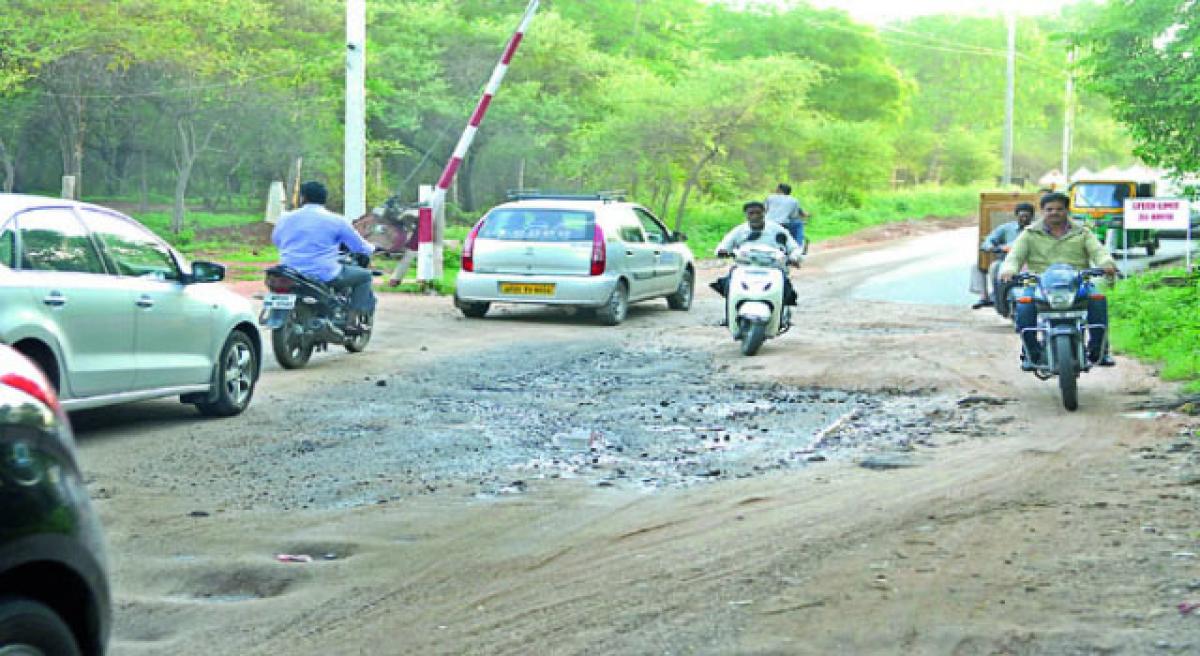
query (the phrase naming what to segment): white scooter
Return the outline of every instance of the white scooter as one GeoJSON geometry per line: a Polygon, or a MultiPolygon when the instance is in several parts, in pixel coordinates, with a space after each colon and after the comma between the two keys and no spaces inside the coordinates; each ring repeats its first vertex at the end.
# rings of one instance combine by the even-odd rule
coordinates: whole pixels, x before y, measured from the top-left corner
{"type": "Polygon", "coordinates": [[[784,305],[784,293],[788,262],[787,255],[781,249],[764,244],[748,243],[738,248],[733,256],[736,263],[730,273],[726,302],[727,325],[735,340],[740,340],[743,354],[749,356],[755,355],[766,339],[773,338],[790,329],[791,307],[784,305]]]}

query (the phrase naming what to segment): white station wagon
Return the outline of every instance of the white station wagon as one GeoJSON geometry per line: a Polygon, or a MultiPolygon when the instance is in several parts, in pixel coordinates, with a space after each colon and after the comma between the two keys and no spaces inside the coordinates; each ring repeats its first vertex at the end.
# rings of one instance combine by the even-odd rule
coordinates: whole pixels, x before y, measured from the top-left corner
{"type": "Polygon", "coordinates": [[[607,196],[525,195],[491,209],[473,228],[463,246],[461,271],[456,284],[454,303],[468,317],[483,318],[492,303],[518,303],[574,306],[595,311],[601,322],[613,326],[624,320],[630,303],[665,297],[671,309],[688,311],[692,302],[695,278],[695,262],[682,234],[671,232],[645,207],[607,196]]]}

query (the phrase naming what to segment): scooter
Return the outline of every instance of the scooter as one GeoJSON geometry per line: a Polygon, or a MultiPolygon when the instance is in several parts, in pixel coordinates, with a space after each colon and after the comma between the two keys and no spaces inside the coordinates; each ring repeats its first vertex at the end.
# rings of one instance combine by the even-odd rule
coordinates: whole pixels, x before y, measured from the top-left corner
{"type": "Polygon", "coordinates": [[[787,256],[781,249],[763,244],[749,243],[739,247],[734,255],[735,265],[730,273],[726,302],[727,325],[735,340],[741,341],[742,354],[749,356],[755,355],[766,339],[777,337],[790,329],[791,308],[783,303],[788,262],[787,256]]]}
{"type": "Polygon", "coordinates": [[[1104,269],[1087,269],[1080,271],[1067,264],[1054,264],[1040,275],[1020,272],[1013,280],[1019,285],[1029,285],[1017,299],[1017,303],[1034,303],[1037,308],[1037,325],[1025,330],[1037,334],[1042,345],[1043,359],[1034,363],[1033,374],[1041,380],[1057,377],[1064,407],[1071,412],[1078,408],[1077,380],[1080,373],[1090,371],[1094,364],[1088,357],[1086,347],[1088,330],[1104,329],[1101,352],[1107,352],[1108,333],[1104,326],[1099,324],[1088,324],[1088,297],[1095,292],[1089,280],[1106,275],[1104,269]]]}

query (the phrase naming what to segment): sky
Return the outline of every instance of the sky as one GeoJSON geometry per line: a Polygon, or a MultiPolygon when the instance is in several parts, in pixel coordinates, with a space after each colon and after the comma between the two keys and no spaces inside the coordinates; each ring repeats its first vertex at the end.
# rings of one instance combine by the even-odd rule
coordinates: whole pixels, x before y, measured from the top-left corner
{"type": "Polygon", "coordinates": [[[944,13],[989,15],[998,13],[1010,7],[1023,15],[1057,14],[1064,5],[1073,4],[1075,0],[861,0],[810,0],[813,5],[824,8],[836,8],[845,10],[856,19],[864,22],[877,23],[923,15],[944,13]]]}

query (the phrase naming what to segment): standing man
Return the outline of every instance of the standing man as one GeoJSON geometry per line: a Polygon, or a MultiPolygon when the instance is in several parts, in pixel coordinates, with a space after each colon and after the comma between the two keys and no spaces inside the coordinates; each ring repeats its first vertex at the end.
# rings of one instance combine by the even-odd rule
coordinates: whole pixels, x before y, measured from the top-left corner
{"type": "Polygon", "coordinates": [[[374,251],[374,247],[363,239],[346,219],[324,208],[328,194],[325,186],[312,180],[300,186],[300,208],[281,216],[272,234],[272,241],[279,249],[281,262],[305,275],[319,280],[339,289],[350,289],[352,314],[347,327],[347,334],[359,334],[367,328],[375,307],[375,297],[371,287],[372,275],[370,270],[361,266],[341,265],[339,246],[345,246],[351,253],[363,255],[365,261],[374,251]]]}
{"type": "Polygon", "coordinates": [[[405,236],[405,249],[388,282],[390,287],[399,287],[408,269],[416,258],[419,246],[418,227],[415,220],[405,218],[400,221],[400,229],[405,236]]]}
{"type": "MultiPolygon", "coordinates": [[[[1040,204],[1044,219],[1034,223],[1017,238],[999,273],[1001,282],[1009,282],[1024,265],[1033,273],[1041,274],[1053,264],[1067,264],[1081,270],[1093,265],[1104,269],[1111,276],[1117,273],[1116,262],[1091,231],[1069,218],[1068,209],[1069,198],[1063,193],[1052,192],[1041,197],[1040,204]]],[[[1104,327],[1089,330],[1087,353],[1089,359],[1101,366],[1113,366],[1115,362],[1105,348],[1108,326],[1107,303],[1103,295],[1093,295],[1088,300],[1087,323],[1104,327]]],[[[1017,304],[1016,329],[1024,342],[1022,369],[1031,370],[1043,359],[1043,351],[1036,332],[1025,330],[1035,328],[1037,321],[1037,309],[1034,303],[1017,304]]]]}
{"type": "Polygon", "coordinates": [[[1035,211],[1033,204],[1023,202],[1016,205],[1015,212],[1016,220],[999,225],[985,238],[980,247],[981,251],[989,252],[999,248],[1003,253],[993,261],[987,272],[981,271],[977,265],[973,264],[971,270],[971,283],[970,290],[980,294],[980,300],[972,306],[972,310],[994,305],[994,301],[1003,302],[1000,298],[993,299],[991,294],[997,294],[999,290],[993,289],[989,291],[988,287],[996,278],[998,270],[1021,232],[1032,223],[1035,211]]]}
{"type": "Polygon", "coordinates": [[[804,219],[809,216],[800,206],[797,199],[791,196],[792,187],[785,183],[780,183],[777,187],[776,192],[768,196],[765,202],[766,214],[766,220],[772,221],[785,228],[797,243],[804,247],[804,219]]]}

